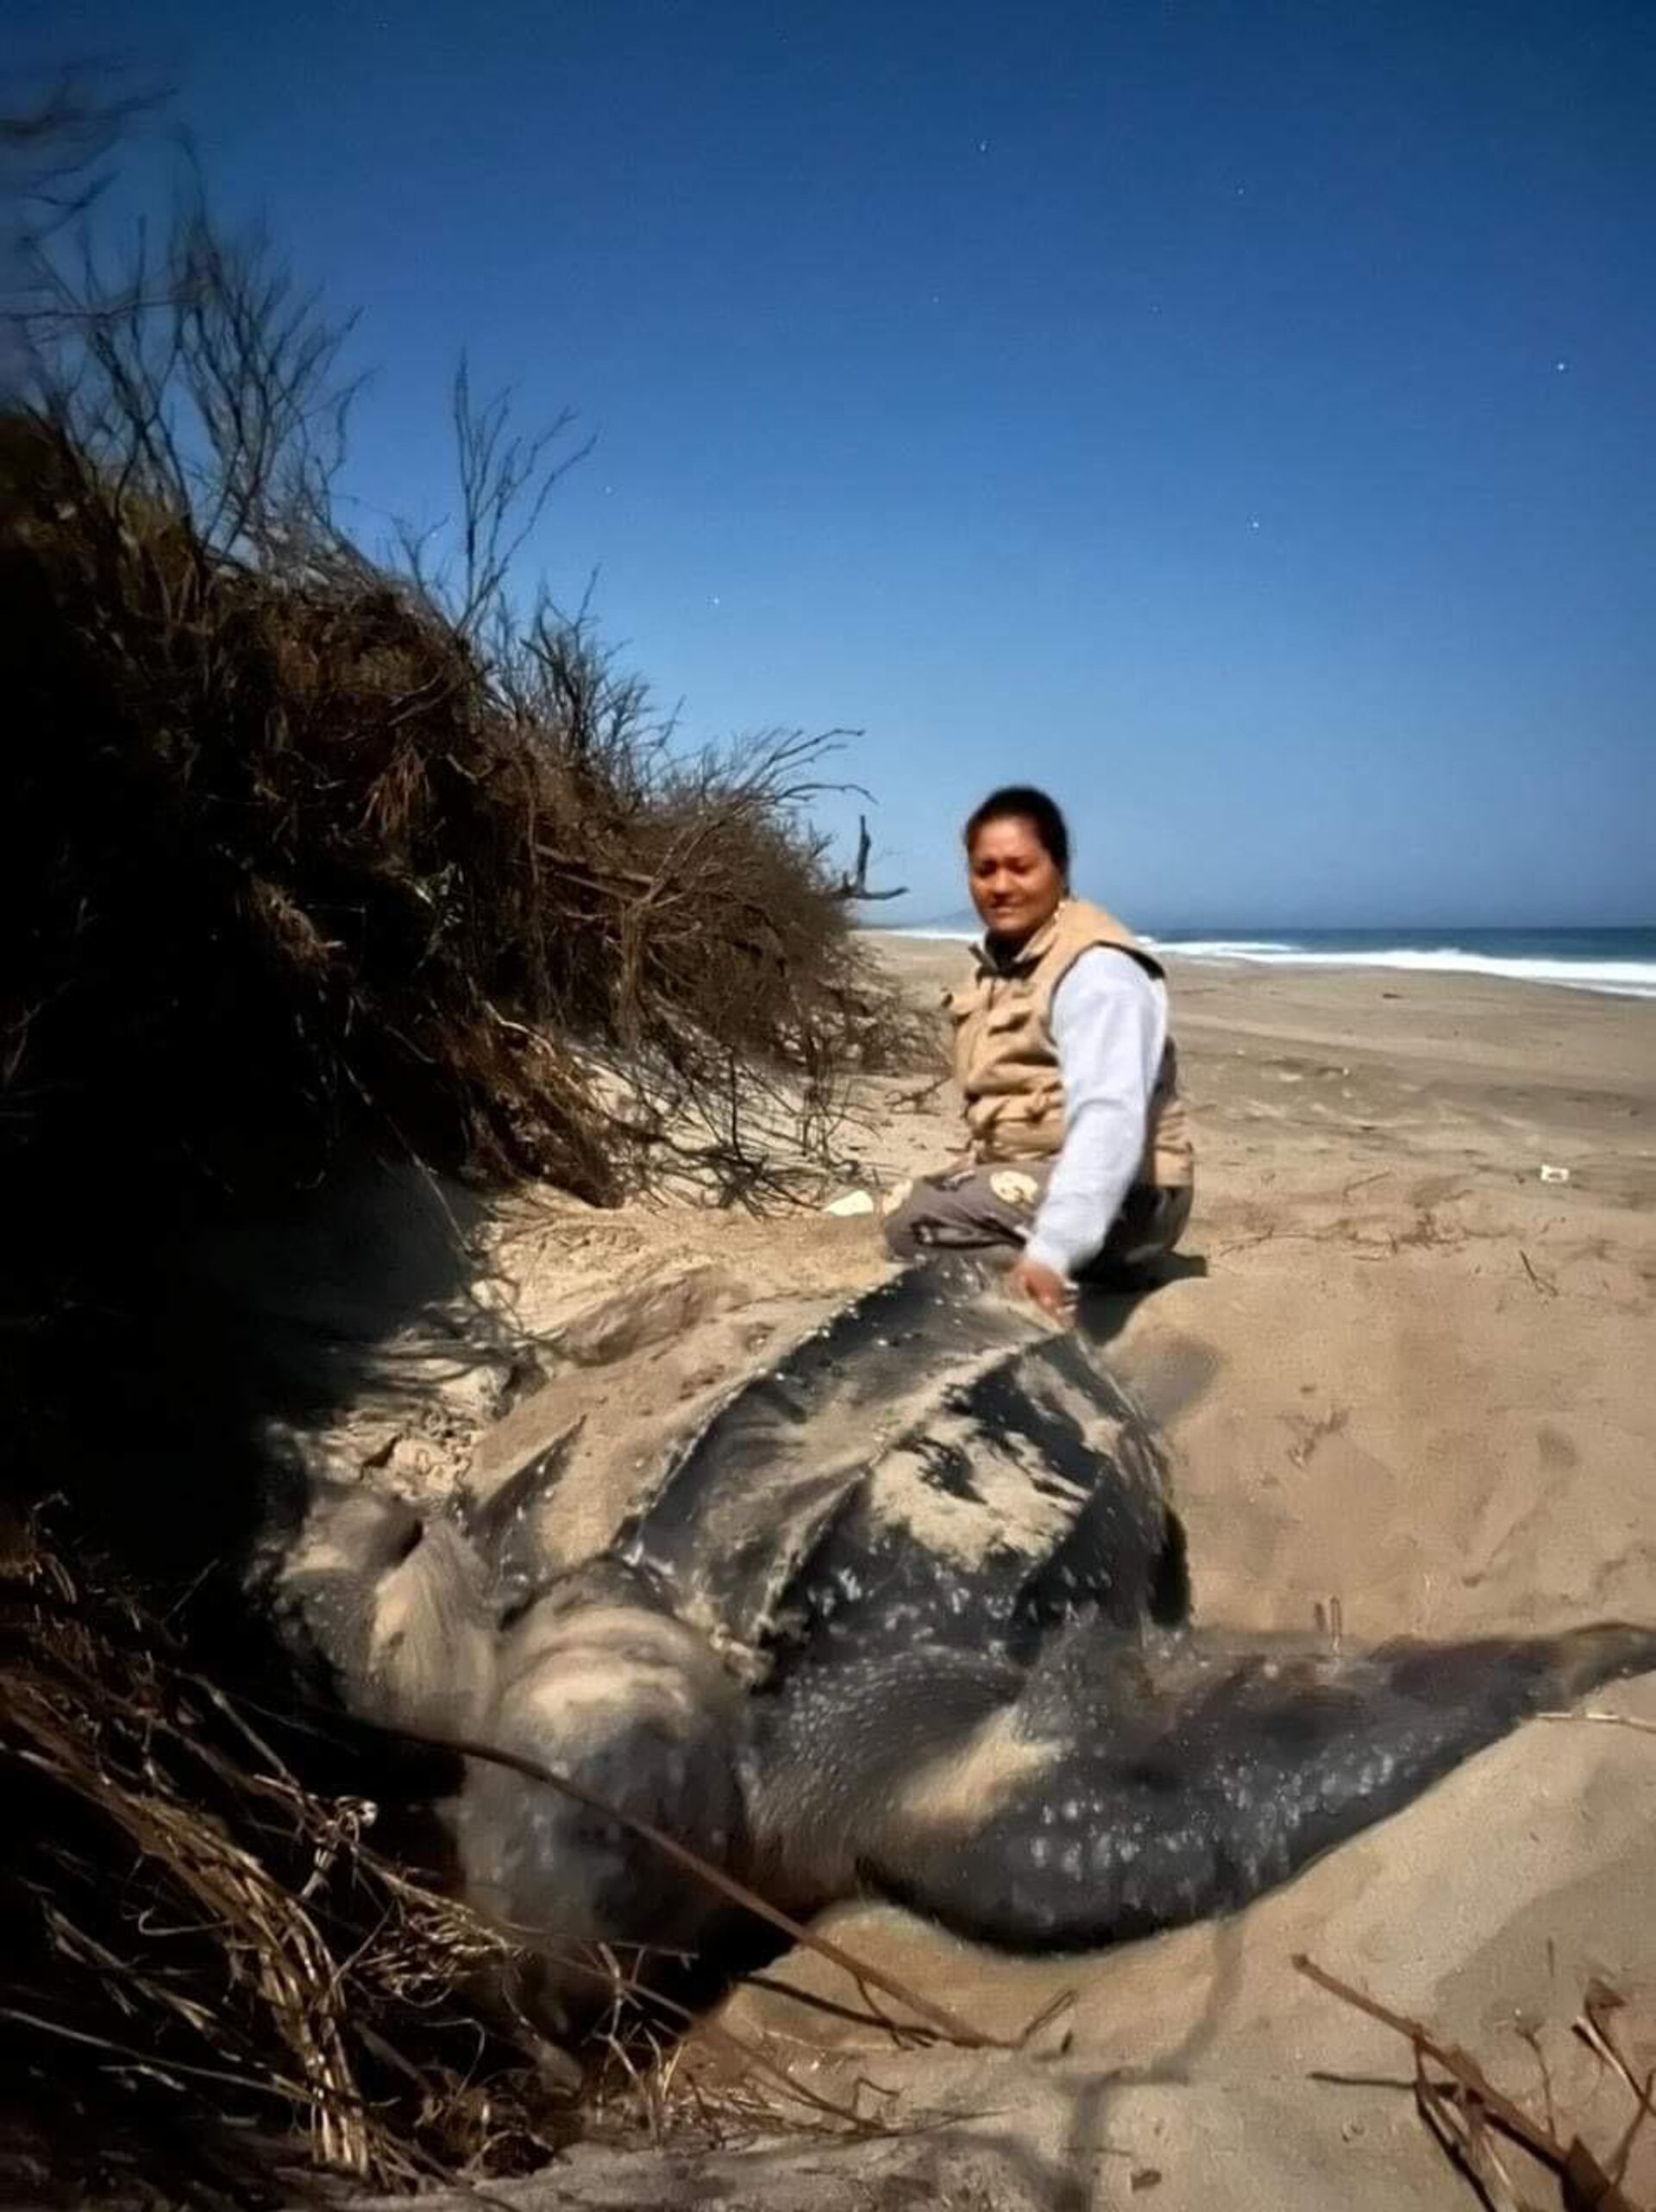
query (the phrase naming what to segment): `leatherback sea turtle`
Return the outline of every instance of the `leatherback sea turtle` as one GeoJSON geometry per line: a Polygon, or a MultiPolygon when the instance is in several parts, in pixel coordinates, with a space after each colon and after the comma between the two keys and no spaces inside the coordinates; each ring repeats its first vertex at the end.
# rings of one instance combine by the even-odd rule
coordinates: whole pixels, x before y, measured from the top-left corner
{"type": "MultiPolygon", "coordinates": [[[[564,1955],[574,1939],[694,1949],[727,1906],[629,1824],[648,1823],[798,1914],[861,1889],[901,1901],[967,1936],[1018,1949],[1094,1946],[1234,1908],[1409,1798],[1533,1710],[1656,1664],[1656,1630],[1608,1624],[1545,1638],[1340,1651],[1308,1639],[1233,1638],[1190,1627],[1182,1550],[1156,1436],[1082,1334],[1054,1332],[965,1263],[916,1267],[842,1310],[599,1501],[585,1491],[576,1438],[567,1435],[455,1514],[428,1517],[357,1481],[311,1480],[304,1522],[275,1575],[275,1604],[291,1637],[327,1662],[342,1701],[364,1720],[515,1752],[579,1783],[588,1802],[476,1758],[447,1810],[461,1883],[499,1921],[564,1955]]],[[[544,2024],[564,2032],[580,2013],[580,1976],[549,1966],[540,1996],[544,2024]]]]}

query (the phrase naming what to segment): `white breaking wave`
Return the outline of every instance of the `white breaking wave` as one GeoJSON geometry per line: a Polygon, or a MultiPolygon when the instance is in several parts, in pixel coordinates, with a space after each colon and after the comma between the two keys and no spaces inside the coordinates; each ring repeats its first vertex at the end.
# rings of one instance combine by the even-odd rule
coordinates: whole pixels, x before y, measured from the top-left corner
{"type": "MultiPolygon", "coordinates": [[[[1289,943],[1252,939],[1161,940],[1147,932],[1140,932],[1142,942],[1147,946],[1176,955],[1192,957],[1248,958],[1286,960],[1302,956],[1300,949],[1289,943]]],[[[1308,952],[1303,956],[1312,958],[1320,956],[1308,952]]]]}
{"type": "MultiPolygon", "coordinates": [[[[1290,942],[1260,939],[1161,940],[1145,933],[1144,943],[1176,958],[1223,960],[1312,968],[1378,968],[1428,973],[1478,974],[1507,981],[1525,981],[1641,999],[1656,999],[1656,962],[1613,960],[1572,960],[1478,952],[1452,946],[1426,949],[1408,947],[1337,949],[1297,946],[1290,942]]],[[[973,943],[977,933],[965,929],[894,929],[890,933],[936,942],[973,943]]]]}
{"type": "Polygon", "coordinates": [[[1488,975],[1501,980],[1533,982],[1644,999],[1656,999],[1656,963],[1636,961],[1553,959],[1471,951],[1452,946],[1428,949],[1403,947],[1356,949],[1310,949],[1269,941],[1219,939],[1161,943],[1147,937],[1145,942],[1175,957],[1246,961],[1264,964],[1325,968],[1377,968],[1429,973],[1488,975]]]}

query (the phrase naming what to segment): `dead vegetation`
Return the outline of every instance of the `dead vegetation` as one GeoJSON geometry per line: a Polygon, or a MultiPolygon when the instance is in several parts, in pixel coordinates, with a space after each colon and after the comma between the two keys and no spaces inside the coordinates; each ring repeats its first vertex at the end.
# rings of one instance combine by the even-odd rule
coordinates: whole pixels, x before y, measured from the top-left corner
{"type": "Polygon", "coordinates": [[[842,874],[809,820],[834,742],[783,731],[692,757],[578,616],[515,593],[524,537],[575,452],[567,420],[530,436],[457,376],[458,513],[452,530],[372,557],[337,520],[334,493],[354,388],[336,324],[257,237],[229,238],[192,193],[165,239],[107,272],[73,231],[130,110],[67,86],[0,133],[9,172],[0,429],[0,1453],[13,1506],[0,1627],[0,1750],[9,1828],[0,1862],[0,1939],[20,1960],[1,2019],[0,2183],[31,2198],[274,2199],[324,2167],[382,2187],[538,2160],[554,2139],[521,2054],[486,2037],[467,1991],[499,1945],[375,1852],[366,1807],[316,1778],[304,1748],[248,1721],[239,1647],[204,1643],[271,1501],[257,1434],[273,1404],[269,1365],[191,1259],[200,1242],[329,1188],[366,1156],[388,1156],[488,1191],[535,1175],[599,1204],[668,1180],[754,1207],[797,1194],[773,1169],[779,1140],[825,1168],[855,1080],[908,1050],[908,1018],[860,956],[850,924],[868,861],[842,874]],[[165,1632],[91,1561],[113,1551],[177,1611],[165,1632]],[[58,1537],[42,1551],[29,1513],[54,1497],[58,1537]]]}
{"type": "MultiPolygon", "coordinates": [[[[334,492],[354,390],[342,351],[347,335],[257,237],[229,238],[192,197],[166,241],[110,273],[39,244],[26,259],[11,328],[24,367],[0,423],[0,673],[10,730],[0,781],[3,849],[0,1174],[9,1194],[22,1156],[239,1202],[321,1179],[342,1148],[361,1142],[480,1180],[537,1174],[600,1204],[694,1156],[724,1199],[768,1196],[749,1119],[791,1120],[796,1151],[825,1160],[851,1079],[904,1053],[909,1025],[857,952],[850,911],[869,889],[865,842],[853,874],[837,872],[806,811],[825,789],[834,739],[783,731],[687,757],[639,682],[616,669],[586,619],[516,596],[517,561],[561,473],[578,455],[568,417],[522,435],[504,401],[479,402],[462,364],[453,391],[458,513],[446,533],[405,532],[390,564],[371,558],[336,518],[334,492]]],[[[38,160],[48,203],[66,185],[46,134],[38,160]]],[[[61,111],[72,149],[91,129],[82,102],[61,111]]]]}
{"type": "Polygon", "coordinates": [[[1645,2212],[1626,2187],[1636,2146],[1656,2115],[1656,2069],[1634,2057],[1627,2027],[1628,2006],[1621,1994],[1598,1980],[1586,1988],[1571,2034],[1597,2064],[1599,2084],[1615,2090],[1621,2111],[1612,2134],[1600,2117],[1592,2140],[1558,2110],[1552,2077],[1538,2031],[1532,2026],[1521,2030],[1540,2071],[1541,2109],[1500,2089],[1475,2056],[1435,2034],[1425,2022],[1396,2011],[1302,1955],[1293,1964],[1314,1984],[1407,2040],[1414,2061],[1410,2087],[1425,2125],[1482,2203],[1496,2212],[1543,2212],[1539,2186],[1565,2212],[1645,2212]]]}
{"type": "MultiPolygon", "coordinates": [[[[642,1962],[597,1946],[561,1956],[607,1990],[608,2016],[584,2070],[544,2045],[511,1996],[553,1938],[540,1929],[525,1952],[409,1870],[409,1855],[378,1840],[397,1809],[362,1793],[393,1747],[318,1714],[273,1715],[204,1676],[162,1623],[103,1576],[74,1570],[25,1523],[0,1523],[0,1761],[9,1816],[0,1854],[0,1920],[8,1942],[9,1987],[0,2007],[0,2201],[260,2205],[314,2196],[324,2178],[380,2190],[535,2169],[576,2135],[723,2142],[755,2130],[879,2128],[859,2095],[844,2102],[640,1977],[642,1962]],[[327,1730],[336,1786],[318,1787],[316,1728],[327,1730]]],[[[798,1924],[667,1836],[631,1820],[677,1865],[840,1968],[896,2042],[1001,2046],[879,1967],[798,1924]]],[[[536,1763],[482,1745],[470,1748],[625,1820],[630,1817],[536,1763]]],[[[1049,2009],[1007,2047],[1019,2047],[1047,2022],[1049,2009]]]]}
{"type": "Polygon", "coordinates": [[[307,1788],[246,1710],[201,1676],[155,1621],[9,1523],[0,1573],[0,1756],[8,1814],[0,1856],[0,1913],[7,1943],[7,1989],[0,2012],[0,2187],[9,2200],[78,2204],[91,2199],[203,2203],[291,2201],[318,2168],[383,2189],[465,2168],[510,2171],[547,2157],[559,2133],[524,2058],[492,2047],[468,1992],[505,1946],[472,1917],[411,1880],[373,1846],[373,1804],[307,1788]]]}
{"type": "MultiPolygon", "coordinates": [[[[461,1173],[538,1173],[601,1203],[642,1177],[687,1109],[727,1131],[755,1081],[797,1093],[799,1116],[824,1126],[848,1075],[888,1053],[892,1011],[859,964],[842,899],[801,811],[821,790],[825,742],[784,735],[687,762],[580,626],[540,611],[523,632],[483,639],[469,575],[455,616],[406,575],[370,569],[319,513],[267,515],[255,485],[204,500],[182,456],[154,442],[167,392],[117,359],[100,372],[129,395],[135,422],[110,421],[82,385],[0,425],[3,663],[14,732],[6,765],[8,1125],[19,1142],[53,1132],[121,1067],[122,1142],[151,1146],[156,1170],[204,1177],[232,1193],[318,1175],[353,1131],[461,1173]],[[606,1096],[602,1066],[626,1079],[606,1096]]],[[[231,374],[211,354],[229,335],[204,328],[202,379],[231,374]]],[[[492,434],[461,402],[462,437],[486,455],[492,434]]],[[[210,260],[199,283],[260,285],[210,260]]],[[[236,311],[276,311],[267,294],[236,311]]]]}
{"type": "MultiPolygon", "coordinates": [[[[12,244],[12,393],[0,417],[0,684],[9,728],[0,776],[0,1185],[9,1212],[0,1319],[7,1408],[37,1407],[104,1363],[107,1322],[172,1297],[147,1277],[192,1224],[279,1205],[366,1149],[489,1187],[528,1174],[602,1205],[652,1183],[753,1207],[800,1196],[836,1165],[834,1141],[858,1076],[913,1050],[911,1019],[859,952],[850,914],[869,889],[865,840],[853,873],[837,873],[807,811],[825,790],[833,740],[782,731],[690,756],[578,616],[515,593],[523,541],[575,452],[566,417],[533,436],[456,377],[457,518],[446,534],[406,533],[390,562],[372,559],[336,520],[334,492],[353,391],[336,324],[256,237],[229,239],[192,196],[166,239],[110,273],[65,250],[53,214],[12,244]]],[[[84,166],[104,148],[94,103],[65,93],[41,120],[14,127],[41,210],[76,203],[84,166]]]]}
{"type": "Polygon", "coordinates": [[[1351,1411],[1348,1406],[1331,1404],[1322,1415],[1296,1414],[1287,1417],[1287,1423],[1295,1438],[1288,1452],[1290,1463],[1301,1470],[1308,1466],[1321,1443],[1343,1433],[1349,1424],[1351,1411]]]}

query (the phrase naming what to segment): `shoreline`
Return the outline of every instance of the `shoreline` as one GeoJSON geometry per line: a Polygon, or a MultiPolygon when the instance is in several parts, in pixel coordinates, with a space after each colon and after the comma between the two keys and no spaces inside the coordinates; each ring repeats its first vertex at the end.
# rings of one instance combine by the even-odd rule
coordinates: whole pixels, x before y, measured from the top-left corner
{"type": "MultiPolygon", "coordinates": [[[[1565,990],[1622,999],[1656,1001],[1656,961],[1582,958],[1579,962],[1544,955],[1504,955],[1458,948],[1450,942],[1430,947],[1400,944],[1368,949],[1329,949],[1263,937],[1164,939],[1145,931],[1142,942],[1175,968],[1182,965],[1250,971],[1255,968],[1481,978],[1509,985],[1565,990]]],[[[965,930],[872,928],[858,931],[876,945],[894,940],[931,944],[971,944],[977,933],[965,930]]],[[[1383,931],[1334,934],[1385,936],[1383,931]]]]}
{"type": "MultiPolygon", "coordinates": [[[[1598,1161],[1625,1200],[1656,1206],[1656,1000],[1565,989],[1504,978],[1397,970],[1180,961],[1168,960],[1172,1023],[1191,1107],[1224,1142],[1245,1136],[1251,1146],[1304,1129],[1318,1150],[1402,1146],[1413,1155],[1441,1151],[1446,1163],[1484,1169],[1558,1160],[1598,1161]]],[[[874,950],[886,969],[934,1006],[962,971],[963,944],[887,934],[874,950]]],[[[1297,1162],[1291,1150],[1270,1168],[1277,1186],[1294,1188],[1297,1162]]]]}

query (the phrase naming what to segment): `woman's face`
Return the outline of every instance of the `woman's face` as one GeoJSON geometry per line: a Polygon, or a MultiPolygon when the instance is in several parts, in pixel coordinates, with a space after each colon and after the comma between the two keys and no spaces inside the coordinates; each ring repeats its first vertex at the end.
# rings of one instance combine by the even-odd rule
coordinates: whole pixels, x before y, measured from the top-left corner
{"type": "Polygon", "coordinates": [[[989,821],[978,829],[969,849],[969,881],[974,905],[987,929],[996,937],[1018,942],[1034,933],[1052,916],[1065,894],[1062,874],[1028,819],[1016,817],[989,821]]]}

